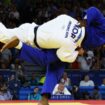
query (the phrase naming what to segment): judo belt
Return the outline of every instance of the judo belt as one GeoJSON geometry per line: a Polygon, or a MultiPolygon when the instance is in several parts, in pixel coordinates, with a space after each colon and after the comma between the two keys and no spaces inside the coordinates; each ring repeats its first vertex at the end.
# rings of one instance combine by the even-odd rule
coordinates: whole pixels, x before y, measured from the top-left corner
{"type": "Polygon", "coordinates": [[[34,43],[38,49],[39,48],[41,47],[38,45],[37,38],[37,31],[39,26],[36,26],[34,29],[34,36],[35,34],[34,39],[34,43]]]}

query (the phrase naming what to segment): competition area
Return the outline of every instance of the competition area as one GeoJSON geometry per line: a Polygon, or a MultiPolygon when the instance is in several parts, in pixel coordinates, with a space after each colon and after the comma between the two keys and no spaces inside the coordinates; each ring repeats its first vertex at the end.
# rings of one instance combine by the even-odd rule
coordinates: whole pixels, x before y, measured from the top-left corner
{"type": "MultiPolygon", "coordinates": [[[[48,105],[105,105],[105,101],[97,101],[99,100],[93,101],[94,100],[90,101],[50,101],[50,104],[48,105]]],[[[0,101],[0,105],[38,105],[38,102],[34,101],[0,101]]]]}

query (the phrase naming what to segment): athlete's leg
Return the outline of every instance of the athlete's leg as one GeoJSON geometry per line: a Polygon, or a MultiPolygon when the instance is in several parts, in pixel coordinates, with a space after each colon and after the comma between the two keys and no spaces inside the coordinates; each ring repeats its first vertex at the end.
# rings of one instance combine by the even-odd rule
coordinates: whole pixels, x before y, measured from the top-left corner
{"type": "Polygon", "coordinates": [[[63,74],[65,67],[66,64],[59,61],[52,64],[49,64],[47,68],[46,79],[43,87],[42,94],[45,93],[51,94],[55,86],[59,81],[61,78],[61,77],[63,74]]]}
{"type": "Polygon", "coordinates": [[[40,65],[41,66],[46,66],[53,63],[57,61],[59,61],[59,60],[56,55],[56,50],[41,50],[36,48],[32,48],[32,47],[25,44],[24,43],[20,51],[19,57],[24,60],[32,63],[36,63],[40,65]]]}
{"type": "Polygon", "coordinates": [[[61,78],[61,77],[63,74],[65,66],[65,64],[61,62],[55,62],[55,63],[48,65],[47,69],[46,78],[42,91],[42,97],[41,104],[43,105],[47,105],[48,104],[48,100],[51,96],[53,90],[55,86],[59,81],[61,78]]]}
{"type": "Polygon", "coordinates": [[[9,40],[14,36],[15,36],[17,32],[17,28],[9,29],[2,23],[0,23],[0,42],[5,43],[9,41],[7,40],[9,40]],[[15,32],[15,33],[14,34],[14,32],[15,32]]]}
{"type": "Polygon", "coordinates": [[[38,26],[36,24],[32,23],[33,24],[27,23],[23,24],[18,27],[13,28],[9,29],[11,28],[6,28],[1,22],[0,25],[0,42],[5,43],[7,43],[12,37],[17,36],[19,40],[25,43],[29,43],[30,40],[30,44],[33,40],[34,36],[34,31],[33,31],[35,26],[38,26]]]}

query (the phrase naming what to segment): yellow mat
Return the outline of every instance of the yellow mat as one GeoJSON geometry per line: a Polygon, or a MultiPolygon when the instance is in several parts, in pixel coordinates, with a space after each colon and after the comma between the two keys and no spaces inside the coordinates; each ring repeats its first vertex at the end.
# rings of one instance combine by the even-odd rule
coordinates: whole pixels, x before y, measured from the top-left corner
{"type": "MultiPolygon", "coordinates": [[[[67,103],[63,102],[65,103],[56,103],[52,102],[54,103],[50,103],[50,105],[90,105],[88,104],[84,104],[77,102],[67,103]]],[[[37,103],[7,103],[3,102],[5,103],[0,103],[0,105],[37,105],[37,103]]]]}
{"type": "MultiPolygon", "coordinates": [[[[62,101],[50,101],[50,104],[48,105],[105,105],[105,100],[84,100],[80,101],[82,100],[78,101],[66,101],[60,100],[62,101]]],[[[0,105],[38,105],[38,102],[36,101],[0,101],[0,105]]]]}

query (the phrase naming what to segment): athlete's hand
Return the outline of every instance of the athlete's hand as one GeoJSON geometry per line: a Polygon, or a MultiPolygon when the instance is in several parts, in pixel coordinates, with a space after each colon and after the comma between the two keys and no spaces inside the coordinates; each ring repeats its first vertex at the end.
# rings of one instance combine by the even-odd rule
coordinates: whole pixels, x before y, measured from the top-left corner
{"type": "Polygon", "coordinates": [[[83,55],[85,52],[83,48],[80,48],[78,49],[79,55],[83,56],[83,55]]]}
{"type": "Polygon", "coordinates": [[[12,48],[16,47],[19,43],[19,40],[15,35],[12,39],[5,44],[4,45],[1,49],[0,52],[3,52],[5,49],[12,48]]]}

